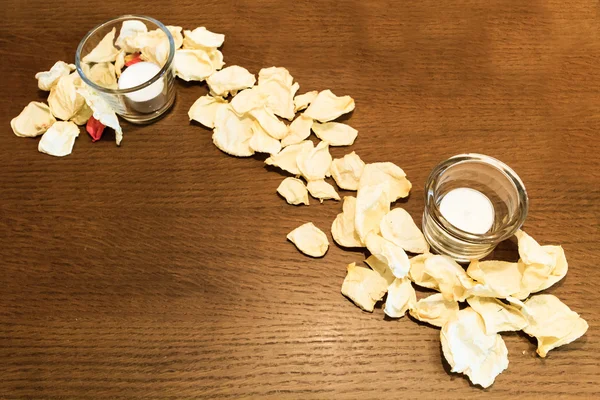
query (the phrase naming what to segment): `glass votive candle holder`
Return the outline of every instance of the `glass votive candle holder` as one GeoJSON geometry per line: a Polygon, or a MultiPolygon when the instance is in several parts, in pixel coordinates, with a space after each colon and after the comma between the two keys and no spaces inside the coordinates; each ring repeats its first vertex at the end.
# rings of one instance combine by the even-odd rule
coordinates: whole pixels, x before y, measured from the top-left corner
{"type": "Polygon", "coordinates": [[[524,223],[528,209],[528,198],[524,184],[516,173],[505,164],[494,158],[479,154],[462,154],[450,158],[435,167],[428,178],[425,187],[425,207],[422,224],[423,232],[433,251],[453,258],[459,262],[478,260],[486,256],[502,241],[512,236],[524,223]]]}
{"type": "Polygon", "coordinates": [[[112,108],[117,114],[126,120],[138,124],[148,124],[161,117],[173,105],[176,94],[174,81],[175,77],[172,65],[175,52],[174,40],[170,31],[160,22],[150,17],[137,15],[124,15],[108,21],[97,26],[89,32],[81,41],[76,52],[76,68],[83,81],[100,95],[112,108]],[[118,79],[117,88],[103,86],[100,82],[95,82],[89,74],[93,65],[84,65],[84,57],[91,52],[112,29],[116,29],[115,38],[118,38],[121,27],[124,21],[138,21],[144,24],[149,32],[159,30],[165,34],[162,51],[164,58],[164,64],[159,65],[154,62],[144,61],[130,65],[123,71],[118,79]]]}

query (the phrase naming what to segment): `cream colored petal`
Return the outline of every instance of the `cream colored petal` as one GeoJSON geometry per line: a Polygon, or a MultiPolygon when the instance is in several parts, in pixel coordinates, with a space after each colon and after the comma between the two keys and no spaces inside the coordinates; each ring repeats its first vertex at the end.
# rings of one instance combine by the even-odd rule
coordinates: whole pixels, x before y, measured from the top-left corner
{"type": "Polygon", "coordinates": [[[221,47],[223,43],[226,35],[214,33],[208,30],[204,27],[199,27],[191,31],[189,30],[184,30],[185,37],[183,40],[183,44],[185,48],[195,49],[210,48],[216,48],[221,47]]]}
{"type": "Polygon", "coordinates": [[[83,57],[82,61],[88,63],[96,63],[115,62],[119,50],[114,47],[113,43],[115,39],[116,28],[113,28],[98,44],[97,46],[84,57],[83,57]]]}
{"type": "Polygon", "coordinates": [[[344,114],[351,112],[355,107],[354,100],[349,96],[338,97],[329,90],[325,90],[320,92],[305,111],[305,115],[315,120],[322,122],[326,122],[334,120],[344,114]]]}
{"type": "Polygon", "coordinates": [[[486,388],[492,385],[496,377],[508,367],[508,351],[504,342],[499,334],[486,335],[482,318],[470,307],[454,314],[441,330],[440,337],[444,356],[452,368],[452,372],[462,373],[468,376],[471,382],[486,388]]]}
{"type": "Polygon", "coordinates": [[[71,154],[75,139],[76,139],[79,134],[79,128],[74,122],[68,122],[58,121],[51,126],[42,137],[38,145],[38,149],[40,152],[59,157],[65,156],[71,154]]]}
{"type": "Polygon", "coordinates": [[[127,53],[133,53],[138,50],[134,44],[134,40],[137,35],[141,33],[147,33],[148,31],[147,27],[142,21],[138,20],[127,20],[122,23],[121,29],[118,37],[115,42],[115,45],[119,47],[122,50],[127,53]]]}
{"type": "Polygon", "coordinates": [[[505,298],[521,292],[523,288],[521,283],[523,278],[524,266],[519,263],[514,263],[490,260],[491,261],[475,261],[471,262],[467,270],[467,274],[477,282],[474,287],[470,289],[470,293],[477,296],[505,298]]]}
{"type": "Polygon", "coordinates": [[[79,110],[84,105],[84,100],[82,96],[78,94],[75,82],[79,77],[72,74],[68,76],[62,76],[56,85],[51,89],[48,101],[50,109],[55,117],[64,121],[71,119],[79,110]]]}
{"type": "MultiPolygon", "coordinates": [[[[553,267],[550,274],[544,283],[543,283],[532,292],[538,292],[546,289],[550,287],[556,283],[561,280],[566,276],[568,269],[568,265],[564,251],[564,249],[560,246],[544,245],[546,246],[542,246],[543,250],[552,257],[552,263],[553,267]]],[[[525,268],[526,271],[529,267],[529,266],[525,268]]]]}
{"type": "Polygon", "coordinates": [[[294,103],[294,111],[296,112],[301,111],[307,108],[314,100],[317,96],[319,92],[317,91],[312,91],[296,96],[295,96],[293,101],[294,103]]]}
{"type": "Polygon", "coordinates": [[[337,200],[341,200],[339,194],[335,190],[335,188],[324,180],[318,180],[314,181],[308,181],[307,188],[312,197],[316,198],[321,200],[321,201],[329,199],[337,200]]]}
{"type": "Polygon", "coordinates": [[[402,248],[388,241],[379,235],[371,232],[366,236],[365,243],[367,248],[372,255],[387,265],[393,273],[395,277],[400,278],[407,276],[410,268],[410,262],[407,255],[402,248]]]}
{"type": "Polygon", "coordinates": [[[388,287],[397,279],[394,275],[392,271],[387,264],[383,262],[376,257],[372,255],[365,260],[365,263],[372,269],[380,274],[388,283],[388,287]]]}
{"type": "Polygon", "coordinates": [[[408,310],[416,304],[416,294],[410,280],[406,277],[404,278],[396,278],[392,284],[388,288],[388,294],[385,305],[384,311],[387,316],[391,318],[402,318],[408,310]]]}
{"type": "Polygon", "coordinates": [[[522,330],[532,337],[537,337],[538,345],[537,353],[542,357],[545,357],[549,351],[560,346],[570,343],[584,335],[588,328],[587,322],[563,303],[555,296],[546,294],[533,296],[525,302],[529,319],[529,325],[522,330]]]}
{"type": "Polygon", "coordinates": [[[267,106],[262,107],[251,110],[249,114],[256,120],[257,120],[267,133],[272,137],[276,139],[280,140],[284,138],[288,135],[288,127],[273,114],[267,106]]]}
{"type": "Polygon", "coordinates": [[[299,143],[305,140],[310,136],[313,120],[301,114],[288,126],[288,133],[282,140],[282,146],[285,147],[290,145],[299,143]]]}
{"type": "Polygon", "coordinates": [[[522,230],[518,230],[515,234],[518,240],[518,246],[520,258],[522,259],[525,264],[540,264],[548,266],[552,266],[552,258],[538,243],[538,242],[522,230]]]}
{"type": "Polygon", "coordinates": [[[309,222],[295,229],[288,234],[287,239],[294,243],[301,252],[312,257],[323,257],[328,250],[329,244],[327,237],[323,231],[322,231],[313,224],[309,222]]]}
{"type": "Polygon", "coordinates": [[[359,181],[364,169],[365,164],[355,152],[352,152],[339,159],[333,159],[331,166],[331,173],[336,183],[341,189],[350,190],[358,190],[359,181]]]}
{"type": "Polygon", "coordinates": [[[379,163],[375,163],[367,164],[364,169],[358,186],[364,185],[371,186],[385,182],[389,183],[389,198],[390,202],[393,202],[400,198],[407,197],[412,186],[410,182],[401,168],[390,162],[383,162],[379,163]]]}
{"type": "Polygon", "coordinates": [[[356,232],[354,223],[356,211],[356,198],[348,196],[344,197],[343,208],[343,212],[337,215],[332,225],[331,229],[333,238],[340,246],[347,247],[365,247],[363,242],[361,241],[356,232]]]}
{"type": "Polygon", "coordinates": [[[93,82],[102,87],[113,89],[117,89],[118,87],[116,72],[115,66],[111,63],[96,63],[89,69],[89,73],[86,73],[87,77],[93,82]]]}
{"type": "Polygon", "coordinates": [[[285,85],[290,87],[293,83],[293,78],[287,69],[282,67],[270,67],[268,68],[264,68],[259,71],[258,81],[259,85],[264,83],[270,80],[277,80],[281,81],[285,85]]]}
{"type": "Polygon", "coordinates": [[[77,112],[70,120],[71,121],[80,126],[85,125],[88,121],[93,115],[93,110],[86,104],[88,103],[84,103],[80,109],[77,112]]]}
{"type": "Polygon", "coordinates": [[[380,184],[372,186],[365,186],[359,189],[357,193],[357,197],[355,223],[356,230],[359,237],[364,241],[366,237],[370,232],[379,233],[379,225],[384,216],[390,211],[389,190],[389,185],[386,181],[380,184]]]}
{"type": "Polygon", "coordinates": [[[118,54],[116,58],[114,66],[115,68],[115,72],[117,77],[120,77],[121,74],[125,65],[125,57],[126,55],[125,51],[121,50],[118,54]]]}
{"type": "Polygon", "coordinates": [[[246,114],[255,109],[262,108],[266,105],[267,99],[267,95],[263,93],[255,86],[251,88],[240,91],[231,101],[231,107],[238,115],[242,116],[246,114]]]}
{"type": "Polygon", "coordinates": [[[233,65],[216,72],[209,77],[206,80],[212,94],[220,96],[226,96],[231,92],[236,92],[240,90],[252,87],[255,84],[256,80],[255,76],[242,67],[233,65]]]}
{"type": "Polygon", "coordinates": [[[518,331],[529,325],[526,316],[516,307],[512,305],[506,304],[497,299],[489,297],[472,297],[466,300],[470,306],[484,319],[485,331],[488,334],[492,334],[505,331],[518,331]]]}
{"type": "Polygon", "coordinates": [[[182,48],[183,42],[182,27],[178,26],[173,26],[167,25],[166,28],[168,29],[172,36],[174,41],[174,46],[175,50],[182,48]]]}
{"type": "Polygon", "coordinates": [[[196,121],[209,128],[214,128],[214,124],[217,113],[221,107],[227,108],[227,101],[220,97],[214,97],[209,95],[205,95],[196,100],[188,112],[189,119],[196,121]]]}
{"type": "Polygon", "coordinates": [[[435,289],[440,291],[447,300],[464,301],[468,296],[468,290],[472,288],[474,284],[472,280],[467,275],[464,269],[450,257],[439,255],[435,255],[427,258],[424,262],[423,276],[428,275],[428,278],[423,278],[424,281],[434,281],[436,285],[435,289]]]}
{"type": "Polygon", "coordinates": [[[199,50],[181,49],[175,51],[175,54],[173,62],[173,68],[176,76],[186,81],[203,81],[215,72],[216,68],[212,64],[209,54],[204,50],[199,50]]]}
{"type": "Polygon", "coordinates": [[[381,221],[380,226],[381,235],[386,239],[401,247],[406,251],[414,253],[425,253],[429,251],[429,246],[424,236],[408,212],[401,208],[396,208],[387,213],[381,221]]]}
{"type": "Polygon", "coordinates": [[[217,111],[214,123],[213,143],[221,150],[228,154],[239,157],[249,157],[255,153],[250,146],[249,143],[253,135],[253,120],[249,118],[237,116],[233,110],[229,107],[220,107],[217,111]]]}
{"type": "Polygon", "coordinates": [[[291,121],[295,115],[293,99],[299,87],[298,83],[292,85],[293,78],[287,69],[283,68],[271,67],[259,71],[259,78],[258,89],[267,96],[267,105],[274,114],[291,121]]]}
{"type": "Polygon", "coordinates": [[[459,311],[459,305],[457,301],[445,299],[441,293],[436,293],[420,300],[410,308],[409,312],[411,316],[418,320],[432,325],[437,327],[441,327],[459,311]]]}
{"type": "Polygon", "coordinates": [[[162,68],[166,63],[168,59],[170,51],[170,45],[168,40],[164,32],[160,31],[161,36],[162,34],[162,39],[159,43],[154,46],[149,46],[141,48],[141,59],[145,61],[151,62],[161,67],[162,68]]]}
{"type": "Polygon", "coordinates": [[[75,70],[75,65],[66,63],[62,61],[57,61],[51,68],[49,71],[40,72],[35,75],[35,77],[38,81],[38,86],[40,90],[49,91],[56,85],[59,79],[63,76],[68,76],[71,72],[75,70]]]}
{"type": "Polygon", "coordinates": [[[312,130],[319,139],[326,141],[332,146],[349,146],[353,144],[357,136],[358,131],[348,125],[342,123],[334,122],[321,123],[315,122],[312,126],[312,130]]]}
{"type": "Polygon", "coordinates": [[[411,265],[409,273],[409,277],[413,282],[419,286],[432,289],[437,289],[438,285],[436,280],[427,274],[425,274],[425,261],[434,255],[429,253],[425,253],[411,258],[410,261],[411,265]]]}
{"type": "Polygon", "coordinates": [[[219,70],[225,65],[223,55],[221,51],[214,49],[207,50],[213,66],[217,71],[219,70]]]}
{"type": "Polygon", "coordinates": [[[313,143],[308,140],[297,144],[291,145],[285,148],[279,153],[270,157],[265,160],[265,164],[274,166],[295,175],[301,175],[296,161],[299,154],[303,152],[310,152],[314,147],[313,143]]]}
{"type": "Polygon", "coordinates": [[[387,291],[388,285],[387,281],[377,272],[366,268],[356,266],[354,262],[347,266],[347,274],[342,285],[341,293],[352,301],[363,310],[368,312],[372,312],[377,301],[381,300],[387,291]]]}
{"type": "Polygon", "coordinates": [[[117,115],[107,102],[89,87],[82,87],[76,91],[82,96],[87,104],[93,112],[93,117],[107,127],[112,128],[115,132],[116,145],[120,145],[123,137],[123,132],[120,126],[117,115]]]}
{"type": "Polygon", "coordinates": [[[308,153],[300,153],[296,161],[300,171],[307,181],[311,181],[324,180],[331,166],[332,158],[329,152],[329,144],[326,142],[319,142],[317,146],[308,153]]]}
{"type": "Polygon", "coordinates": [[[308,191],[302,180],[296,178],[286,177],[282,182],[277,189],[277,191],[281,196],[285,198],[288,203],[294,205],[298,205],[302,204],[309,205],[308,191]]]}
{"type": "Polygon", "coordinates": [[[278,154],[281,150],[281,144],[279,140],[275,139],[269,135],[267,133],[257,121],[253,121],[252,127],[253,135],[249,143],[250,148],[256,152],[272,154],[278,154]]]}
{"type": "Polygon", "coordinates": [[[35,137],[40,135],[47,131],[56,121],[49,108],[45,103],[37,102],[30,102],[21,112],[19,115],[11,120],[11,127],[15,135],[21,137],[35,137]]]}

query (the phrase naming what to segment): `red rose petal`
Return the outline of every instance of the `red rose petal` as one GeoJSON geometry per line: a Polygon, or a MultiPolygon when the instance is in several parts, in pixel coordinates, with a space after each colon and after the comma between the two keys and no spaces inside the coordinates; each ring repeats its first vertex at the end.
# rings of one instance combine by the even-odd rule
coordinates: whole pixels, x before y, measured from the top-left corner
{"type": "Polygon", "coordinates": [[[135,53],[130,56],[133,57],[124,63],[125,67],[128,67],[132,65],[143,61],[141,58],[141,57],[140,53],[135,53]]]}
{"type": "Polygon", "coordinates": [[[91,137],[92,138],[92,142],[95,142],[99,140],[102,136],[105,126],[101,122],[97,120],[92,116],[88,121],[86,125],[86,130],[91,137]]]}

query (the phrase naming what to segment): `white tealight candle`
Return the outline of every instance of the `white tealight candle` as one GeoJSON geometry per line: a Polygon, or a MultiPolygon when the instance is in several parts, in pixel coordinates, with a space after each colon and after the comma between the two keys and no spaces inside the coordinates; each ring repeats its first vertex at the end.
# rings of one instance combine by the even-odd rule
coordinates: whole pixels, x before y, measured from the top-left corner
{"type": "Polygon", "coordinates": [[[476,190],[468,188],[456,188],[447,193],[442,199],[439,207],[441,213],[446,220],[454,226],[464,231],[475,234],[484,234],[490,230],[494,221],[494,209],[492,204],[488,197],[476,190]]]}
{"type": "MultiPolygon", "coordinates": [[[[143,113],[150,113],[159,109],[164,105],[166,98],[163,94],[164,84],[163,77],[155,82],[144,88],[134,92],[126,94],[129,105],[136,110],[143,113]]],[[[118,84],[118,89],[128,89],[142,84],[147,82],[160,72],[161,67],[151,62],[139,62],[128,67],[124,70],[119,79],[118,84]]]]}

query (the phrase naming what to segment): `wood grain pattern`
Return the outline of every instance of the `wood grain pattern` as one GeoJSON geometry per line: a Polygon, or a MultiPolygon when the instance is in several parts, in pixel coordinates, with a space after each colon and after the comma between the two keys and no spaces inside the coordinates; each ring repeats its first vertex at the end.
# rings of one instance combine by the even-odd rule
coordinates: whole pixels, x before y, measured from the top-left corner
{"type": "MultiPolygon", "coordinates": [[[[600,267],[600,167],[598,133],[600,126],[600,20],[597,0],[538,0],[384,1],[120,1],[84,2],[4,0],[0,28],[0,264],[0,398],[299,398],[306,399],[337,398],[590,398],[600,396],[600,267]],[[355,97],[357,106],[349,122],[360,131],[355,146],[331,150],[336,158],[354,149],[366,162],[393,161],[404,168],[415,187],[404,207],[418,220],[423,212],[423,183],[435,163],[460,152],[480,152],[502,159],[521,175],[532,199],[526,230],[543,243],[564,245],[571,269],[564,281],[547,291],[556,295],[587,320],[591,328],[581,340],[551,352],[546,360],[536,356],[534,342],[519,334],[505,334],[511,365],[487,391],[472,387],[462,375],[450,374],[440,355],[439,331],[405,318],[395,321],[384,320],[381,308],[368,315],[339,294],[347,263],[364,259],[361,252],[346,252],[333,244],[325,258],[316,260],[302,256],[285,238],[288,231],[309,220],[326,231],[342,206],[334,201],[303,207],[290,207],[274,192],[284,176],[263,166],[260,158],[234,159],[213,147],[209,131],[188,122],[187,110],[195,99],[207,92],[203,85],[178,83],[178,101],[167,117],[147,128],[124,124],[125,138],[119,149],[109,137],[95,144],[82,132],[71,156],[59,160],[37,152],[37,139],[16,138],[8,124],[30,100],[45,99],[32,76],[60,59],[72,61],[79,39],[95,24],[124,13],[144,13],[167,23],[191,28],[202,25],[227,35],[223,51],[227,65],[241,64],[253,72],[272,65],[287,67],[305,91],[325,88],[355,97]]],[[[504,243],[498,251],[504,257],[515,257],[514,244],[504,243]]]]}

